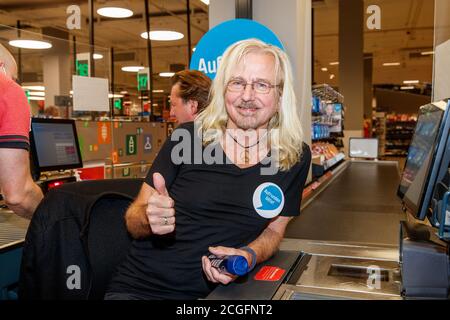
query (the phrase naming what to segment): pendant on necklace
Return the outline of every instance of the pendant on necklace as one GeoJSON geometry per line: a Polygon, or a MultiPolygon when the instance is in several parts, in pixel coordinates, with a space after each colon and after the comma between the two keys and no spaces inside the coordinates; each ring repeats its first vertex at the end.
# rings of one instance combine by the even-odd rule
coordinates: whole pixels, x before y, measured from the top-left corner
{"type": "Polygon", "coordinates": [[[249,164],[250,160],[249,153],[248,149],[244,149],[246,150],[242,151],[241,156],[242,162],[243,160],[246,165],[249,164]]]}

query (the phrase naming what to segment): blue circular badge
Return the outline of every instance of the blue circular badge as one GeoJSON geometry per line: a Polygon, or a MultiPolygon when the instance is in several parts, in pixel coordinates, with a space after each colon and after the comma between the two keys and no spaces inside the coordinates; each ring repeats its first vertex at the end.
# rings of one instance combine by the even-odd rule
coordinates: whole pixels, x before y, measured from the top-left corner
{"type": "Polygon", "coordinates": [[[283,192],[279,186],[273,183],[267,182],[258,186],[253,195],[253,204],[254,208],[258,214],[264,218],[273,218],[280,214],[284,206],[284,196],[283,192]]]}
{"type": "Polygon", "coordinates": [[[214,79],[222,56],[225,50],[231,45],[238,41],[253,38],[255,38],[276,46],[284,50],[282,43],[274,33],[267,27],[255,21],[246,19],[235,19],[221,23],[210,30],[201,38],[191,59],[190,68],[201,71],[212,79],[214,79]]]}

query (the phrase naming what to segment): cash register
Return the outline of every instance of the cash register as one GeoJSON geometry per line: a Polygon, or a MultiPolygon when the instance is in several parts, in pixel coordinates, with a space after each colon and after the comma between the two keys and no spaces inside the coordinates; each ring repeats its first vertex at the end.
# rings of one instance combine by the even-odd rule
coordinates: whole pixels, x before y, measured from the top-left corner
{"type": "Polygon", "coordinates": [[[33,118],[31,124],[31,132],[30,137],[32,165],[32,174],[34,178],[41,187],[45,193],[50,189],[60,186],[65,183],[77,181],[71,169],[83,168],[83,166],[78,138],[76,129],[75,120],[65,119],[33,118]]]}
{"type": "Polygon", "coordinates": [[[421,107],[414,135],[408,153],[407,159],[398,190],[398,195],[402,201],[404,210],[413,216],[416,221],[428,219],[428,223],[402,223],[400,233],[400,262],[402,273],[402,281],[403,293],[404,297],[439,298],[448,298],[450,285],[449,241],[450,219],[450,209],[448,200],[450,192],[449,176],[450,156],[450,101],[446,100],[429,104],[421,107]]]}

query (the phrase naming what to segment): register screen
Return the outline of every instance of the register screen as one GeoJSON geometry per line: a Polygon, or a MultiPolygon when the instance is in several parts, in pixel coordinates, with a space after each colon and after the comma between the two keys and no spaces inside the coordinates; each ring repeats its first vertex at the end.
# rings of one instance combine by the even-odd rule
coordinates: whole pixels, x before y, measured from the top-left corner
{"type": "Polygon", "coordinates": [[[75,140],[73,127],[71,123],[33,123],[33,128],[34,141],[39,164],[39,167],[53,167],[71,165],[80,163],[80,157],[77,151],[76,138],[75,140]]]}
{"type": "Polygon", "coordinates": [[[408,152],[408,155],[399,189],[404,198],[410,202],[417,209],[421,204],[421,196],[423,195],[424,187],[429,176],[431,164],[436,146],[438,134],[440,127],[443,111],[430,104],[427,108],[423,108],[419,116],[414,136],[408,152]]]}

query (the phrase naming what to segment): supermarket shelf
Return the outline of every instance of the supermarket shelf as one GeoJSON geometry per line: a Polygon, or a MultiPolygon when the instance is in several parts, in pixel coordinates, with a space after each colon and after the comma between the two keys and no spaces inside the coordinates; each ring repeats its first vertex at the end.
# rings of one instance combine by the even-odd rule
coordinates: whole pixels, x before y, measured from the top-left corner
{"type": "Polygon", "coordinates": [[[326,170],[332,167],[339,162],[344,159],[345,159],[345,154],[343,153],[339,153],[333,158],[328,160],[324,163],[324,167],[325,169],[326,170]]]}
{"type": "Polygon", "coordinates": [[[312,95],[315,96],[319,97],[324,100],[327,100],[333,102],[343,103],[344,99],[343,95],[338,92],[331,87],[330,85],[324,84],[320,84],[318,85],[314,85],[312,88],[312,95]]]}
{"type": "Polygon", "coordinates": [[[324,175],[327,171],[331,169],[345,159],[345,154],[343,153],[339,153],[334,157],[330,159],[325,161],[321,164],[316,164],[314,162],[312,168],[313,172],[313,177],[319,177],[324,175]]]}

